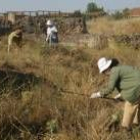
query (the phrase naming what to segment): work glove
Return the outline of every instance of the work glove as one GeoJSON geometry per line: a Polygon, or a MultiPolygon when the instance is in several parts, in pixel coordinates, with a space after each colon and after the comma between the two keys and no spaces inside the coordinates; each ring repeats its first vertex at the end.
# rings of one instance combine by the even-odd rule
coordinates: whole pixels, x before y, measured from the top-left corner
{"type": "Polygon", "coordinates": [[[90,97],[91,98],[98,98],[102,97],[100,93],[101,92],[96,92],[98,93],[92,93],[90,97]]]}
{"type": "Polygon", "coordinates": [[[117,94],[114,98],[114,99],[118,99],[121,98],[121,94],[117,94]]]}

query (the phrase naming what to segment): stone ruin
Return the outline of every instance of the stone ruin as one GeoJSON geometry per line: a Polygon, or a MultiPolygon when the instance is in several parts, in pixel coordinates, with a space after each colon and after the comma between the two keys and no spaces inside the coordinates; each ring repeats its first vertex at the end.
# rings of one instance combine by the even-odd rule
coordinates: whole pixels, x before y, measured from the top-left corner
{"type": "Polygon", "coordinates": [[[118,35],[114,35],[112,36],[115,41],[120,44],[123,44],[129,47],[132,47],[136,49],[140,48],[140,33],[134,33],[136,34],[131,34],[127,35],[127,34],[118,35]]]}

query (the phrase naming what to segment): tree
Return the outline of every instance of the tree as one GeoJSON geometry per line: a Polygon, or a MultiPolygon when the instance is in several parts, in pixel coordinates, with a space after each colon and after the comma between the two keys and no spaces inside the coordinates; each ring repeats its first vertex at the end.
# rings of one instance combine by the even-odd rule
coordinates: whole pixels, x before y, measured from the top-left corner
{"type": "Polygon", "coordinates": [[[97,3],[91,2],[89,4],[88,2],[87,8],[87,12],[90,13],[99,11],[99,9],[97,5],[95,4],[97,3]]]}
{"type": "Polygon", "coordinates": [[[123,13],[119,11],[116,11],[113,15],[112,13],[113,18],[119,20],[117,19],[122,19],[123,17],[123,13]]]}
{"type": "Polygon", "coordinates": [[[75,12],[74,10],[73,16],[76,17],[81,17],[82,15],[81,11],[80,10],[76,10],[75,12]]]}
{"type": "Polygon", "coordinates": [[[130,11],[129,8],[125,8],[123,11],[123,15],[124,17],[128,17],[130,15],[130,11]]]}
{"type": "Polygon", "coordinates": [[[92,2],[88,3],[87,6],[86,11],[87,17],[85,18],[90,19],[95,18],[106,15],[106,12],[105,12],[103,7],[98,7],[96,3],[92,2]]]}

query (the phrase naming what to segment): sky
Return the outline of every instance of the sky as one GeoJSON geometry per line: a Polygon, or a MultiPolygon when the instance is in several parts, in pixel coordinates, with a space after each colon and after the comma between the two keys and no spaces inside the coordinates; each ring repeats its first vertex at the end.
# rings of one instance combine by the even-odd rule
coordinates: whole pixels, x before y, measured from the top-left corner
{"type": "Polygon", "coordinates": [[[129,8],[140,7],[140,0],[0,0],[0,12],[11,11],[15,10],[13,11],[31,10],[31,11],[38,10],[44,10],[59,11],[59,10],[63,12],[72,12],[76,10],[85,11],[86,9],[87,4],[92,1],[97,3],[96,4],[99,6],[103,6],[106,11],[108,11],[121,10],[125,8],[129,8]]]}

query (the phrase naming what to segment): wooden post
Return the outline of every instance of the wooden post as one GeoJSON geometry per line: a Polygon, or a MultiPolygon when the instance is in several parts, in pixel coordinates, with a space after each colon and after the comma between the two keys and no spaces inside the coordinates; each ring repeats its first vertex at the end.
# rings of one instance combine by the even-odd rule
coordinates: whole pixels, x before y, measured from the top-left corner
{"type": "Polygon", "coordinates": [[[29,11],[29,15],[31,18],[31,11],[29,11]]]}
{"type": "Polygon", "coordinates": [[[42,11],[43,15],[44,17],[44,11],[42,11]]]}

